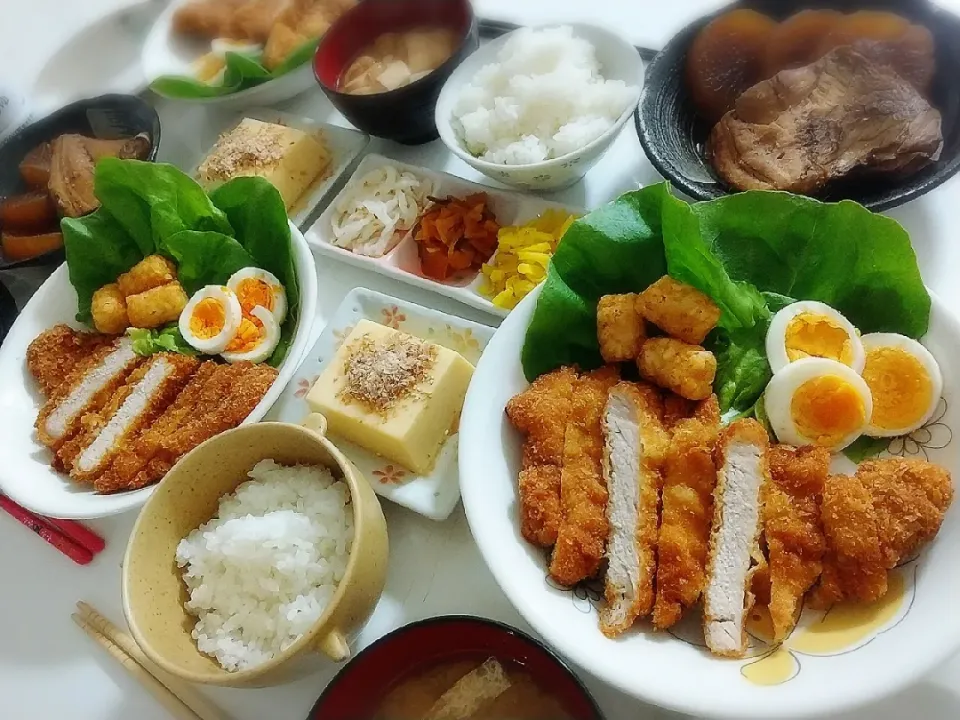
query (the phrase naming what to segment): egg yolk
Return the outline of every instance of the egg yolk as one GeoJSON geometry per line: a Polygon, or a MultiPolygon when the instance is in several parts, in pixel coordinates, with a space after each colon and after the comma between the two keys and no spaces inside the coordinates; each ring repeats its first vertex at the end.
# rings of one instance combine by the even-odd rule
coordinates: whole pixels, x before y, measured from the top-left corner
{"type": "Polygon", "coordinates": [[[226,323],[225,310],[221,302],[214,298],[206,298],[197,303],[192,312],[189,325],[192,336],[201,339],[209,339],[218,335],[223,329],[226,323]]]}
{"type": "Polygon", "coordinates": [[[873,410],[871,424],[880,429],[891,430],[911,426],[918,422],[928,410],[933,400],[933,386],[928,371],[914,355],[901,348],[893,347],[877,347],[866,352],[866,362],[862,376],[873,394],[873,410]]]}
{"type": "Polygon", "coordinates": [[[259,279],[253,278],[248,278],[241,281],[236,288],[236,292],[244,314],[249,315],[254,307],[260,306],[272,312],[274,308],[274,298],[271,286],[267,283],[259,279]]]}
{"type": "Polygon", "coordinates": [[[840,377],[832,375],[825,375],[808,380],[800,385],[793,394],[791,402],[791,418],[798,432],[814,444],[826,447],[831,447],[838,444],[849,435],[860,430],[866,421],[864,404],[860,395],[853,386],[840,377]]]}
{"type": "Polygon", "coordinates": [[[799,313],[787,326],[784,339],[787,355],[791,362],[808,357],[817,357],[835,360],[849,366],[853,360],[853,351],[848,333],[828,317],[811,313],[799,313]]]}
{"type": "Polygon", "coordinates": [[[226,352],[248,352],[256,348],[262,341],[265,335],[263,326],[256,318],[250,317],[243,317],[237,332],[235,336],[226,347],[226,352]]]}

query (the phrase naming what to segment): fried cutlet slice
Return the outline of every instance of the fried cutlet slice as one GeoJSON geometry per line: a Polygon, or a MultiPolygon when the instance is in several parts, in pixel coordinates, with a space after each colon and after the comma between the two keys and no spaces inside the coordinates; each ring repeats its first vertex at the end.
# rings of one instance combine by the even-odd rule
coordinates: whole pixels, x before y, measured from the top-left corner
{"type": "Polygon", "coordinates": [[[188,35],[211,40],[223,37],[237,39],[246,39],[244,35],[237,35],[233,20],[234,15],[239,8],[248,2],[248,0],[194,0],[178,8],[172,18],[173,29],[178,34],[188,35]]]}
{"type": "Polygon", "coordinates": [[[769,452],[771,482],[763,487],[763,531],[769,565],[769,608],[775,641],[779,642],[787,637],[795,625],[804,595],[814,585],[821,573],[826,543],[820,523],[819,498],[829,473],[830,453],[824,448],[810,446],[795,448],[785,445],[774,445],[769,452]]]}
{"type": "Polygon", "coordinates": [[[863,602],[875,601],[886,593],[888,585],[888,573],[884,564],[878,529],[877,517],[870,492],[857,476],[832,475],[824,484],[820,508],[822,525],[827,544],[820,581],[809,597],[811,606],[818,609],[827,609],[837,602],[847,599],[863,602]]]}
{"type": "Polygon", "coordinates": [[[630,628],[637,618],[648,615],[653,608],[658,514],[660,490],[660,472],[668,442],[668,436],[662,425],[662,400],[658,391],[649,385],[620,382],[609,391],[602,421],[604,435],[603,476],[608,490],[607,517],[609,528],[606,555],[608,563],[605,578],[605,605],[600,612],[600,627],[606,636],[615,637],[630,628]]]}
{"type": "MultiPolygon", "coordinates": [[[[653,622],[658,629],[666,629],[678,622],[684,610],[697,602],[706,584],[706,569],[711,527],[713,519],[713,497],[717,476],[713,454],[719,430],[720,414],[717,398],[713,396],[697,404],[690,417],[676,421],[663,466],[662,507],[657,549],[658,561],[653,622]]],[[[666,408],[671,405],[667,397],[666,408]]]]}
{"type": "Polygon", "coordinates": [[[41,408],[36,423],[39,438],[43,444],[52,449],[57,450],[81,430],[81,421],[85,414],[98,411],[118,387],[122,386],[128,376],[141,361],[132,348],[132,341],[127,338],[122,338],[93,352],[87,359],[79,361],[69,376],[41,408]]]}
{"type": "Polygon", "coordinates": [[[939,531],[946,511],[952,502],[954,490],[949,472],[938,465],[918,459],[887,458],[860,463],[856,475],[870,494],[877,519],[877,527],[883,562],[888,569],[911,557],[939,531]]]}
{"type": "Polygon", "coordinates": [[[29,344],[26,354],[27,368],[46,396],[50,396],[61,386],[78,364],[103,347],[111,343],[114,338],[94,333],[79,332],[64,324],[59,324],[42,333],[29,344]]]}
{"type": "Polygon", "coordinates": [[[84,418],[87,431],[64,445],[58,455],[65,468],[69,466],[71,478],[79,483],[93,484],[109,465],[114,456],[125,443],[164,411],[184,386],[200,363],[195,358],[174,353],[161,353],[151,357],[133,372],[124,386],[118,389],[96,417],[84,418]]]}
{"type": "Polygon", "coordinates": [[[561,521],[549,568],[550,575],[559,585],[570,586],[596,575],[603,559],[609,529],[606,514],[608,495],[602,471],[602,463],[604,442],[601,423],[608,392],[619,380],[619,374],[614,367],[605,367],[587,374],[574,387],[571,416],[564,435],[563,465],[561,471],[561,521]]]}
{"type": "Polygon", "coordinates": [[[540,547],[550,548],[555,544],[561,517],[560,493],[564,438],[566,427],[571,414],[573,390],[578,378],[574,369],[565,367],[546,374],[535,380],[529,388],[511,399],[506,405],[506,414],[512,425],[524,435],[523,458],[518,480],[518,492],[521,535],[529,542],[540,547]]]}
{"type": "Polygon", "coordinates": [[[225,431],[239,426],[257,406],[277,379],[278,371],[270,366],[242,362],[231,366],[225,382],[220,384],[220,392],[205,393],[198,401],[194,417],[175,432],[162,439],[157,454],[137,476],[131,484],[131,488],[139,488],[159,481],[180,458],[203,442],[225,431]]]}
{"type": "Polygon", "coordinates": [[[173,433],[191,418],[200,397],[216,373],[222,369],[227,370],[230,366],[220,365],[212,361],[206,361],[201,363],[182,391],[177,396],[174,402],[153,422],[136,437],[125,443],[117,453],[109,469],[104,472],[96,482],[96,488],[101,492],[113,492],[129,488],[134,479],[153,458],[159,449],[162,438],[173,433]]]}
{"type": "Polygon", "coordinates": [[[707,582],[704,592],[704,632],[707,645],[713,654],[729,657],[742,657],[747,650],[746,619],[754,603],[751,587],[752,573],[760,561],[759,540],[761,525],[763,486],[771,481],[768,459],[769,439],[763,426],[753,419],[742,419],[734,422],[721,432],[716,446],[717,480],[707,568],[707,582]]]}

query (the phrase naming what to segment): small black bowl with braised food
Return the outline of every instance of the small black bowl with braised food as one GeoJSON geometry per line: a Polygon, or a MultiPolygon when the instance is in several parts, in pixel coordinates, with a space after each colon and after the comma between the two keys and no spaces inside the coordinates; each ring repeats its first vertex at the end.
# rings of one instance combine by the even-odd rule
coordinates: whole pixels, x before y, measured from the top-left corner
{"type": "Polygon", "coordinates": [[[0,145],[0,269],[30,264],[59,264],[63,259],[63,237],[59,227],[61,218],[86,216],[100,206],[94,192],[94,168],[101,158],[112,157],[155,161],[160,139],[160,123],[156,111],[141,98],[123,95],[106,95],[75,102],[23,128],[0,145]]]}
{"type": "Polygon", "coordinates": [[[900,205],[937,187],[960,169],[960,89],[955,80],[960,69],[960,18],[924,0],[828,1],[742,0],[688,26],[670,41],[650,65],[635,123],[643,148],[656,169],[689,196],[704,200],[743,190],[780,190],[831,200],[852,199],[876,211],[900,205]]]}

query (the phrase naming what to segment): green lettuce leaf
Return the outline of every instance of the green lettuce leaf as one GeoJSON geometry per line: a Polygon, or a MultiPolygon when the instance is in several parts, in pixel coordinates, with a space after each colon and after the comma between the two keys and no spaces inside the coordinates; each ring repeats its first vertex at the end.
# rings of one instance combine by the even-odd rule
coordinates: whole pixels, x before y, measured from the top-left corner
{"type": "Polygon", "coordinates": [[[155,329],[148,329],[132,328],[128,329],[127,334],[133,341],[132,348],[135,353],[142,356],[147,356],[161,352],[172,352],[187,355],[194,355],[198,354],[196,350],[186,342],[180,332],[178,324],[172,324],[163,328],[155,329]]]}
{"type": "Polygon", "coordinates": [[[151,83],[150,88],[158,94],[169,98],[184,99],[210,98],[228,95],[248,89],[284,75],[310,61],[314,55],[318,42],[317,38],[306,42],[290,54],[278,67],[271,71],[265,68],[262,63],[262,54],[252,56],[234,52],[227,52],[224,57],[225,61],[225,69],[222,82],[212,85],[188,76],[171,75],[159,77],[151,83]]]}
{"type": "Polygon", "coordinates": [[[921,278],[909,237],[899,224],[849,201],[831,204],[783,193],[753,191],[689,205],[672,196],[666,183],[625,195],[575,222],[560,243],[537,303],[521,354],[524,371],[529,380],[567,363],[590,369],[601,364],[596,338],[595,308],[600,295],[641,291],[666,272],[708,294],[722,311],[718,326],[704,344],[717,355],[718,369],[714,388],[725,413],[751,414],[771,375],[763,344],[772,314],[796,299],[816,299],[839,309],[863,332],[889,331],[919,338],[927,331],[931,302],[921,278]]]}
{"type": "Polygon", "coordinates": [[[178,279],[190,296],[206,285],[224,285],[233,273],[243,268],[255,265],[253,257],[240,243],[237,239],[221,233],[184,230],[168,237],[165,250],[178,265],[178,279]]]}

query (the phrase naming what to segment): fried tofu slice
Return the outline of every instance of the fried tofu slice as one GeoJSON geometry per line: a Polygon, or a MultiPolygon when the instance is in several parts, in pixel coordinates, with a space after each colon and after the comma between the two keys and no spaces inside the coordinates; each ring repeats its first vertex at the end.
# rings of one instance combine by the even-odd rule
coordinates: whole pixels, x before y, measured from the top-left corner
{"type": "Polygon", "coordinates": [[[131,295],[126,298],[127,312],[131,326],[137,328],[153,329],[177,321],[188,301],[188,297],[179,282],[172,282],[145,291],[135,295],[131,295]]]}
{"type": "Polygon", "coordinates": [[[717,325],[721,313],[716,304],[706,295],[689,285],[685,284],[665,275],[642,292],[637,299],[637,310],[641,316],[670,336],[692,345],[700,345],[712,329],[717,325]]]}
{"type": "Polygon", "coordinates": [[[945,468],[926,461],[916,459],[887,458],[862,462],[855,474],[870,494],[877,519],[877,527],[883,563],[888,568],[892,568],[911,557],[938,533],[946,511],[952,502],[954,492],[950,474],[945,468]]]}
{"type": "Polygon", "coordinates": [[[827,609],[836,603],[847,599],[862,602],[871,602],[880,598],[887,592],[888,578],[879,537],[877,517],[870,492],[857,476],[833,475],[824,483],[820,509],[822,526],[828,544],[820,580],[810,596],[811,606],[818,609],[827,609]]]}
{"type": "Polygon", "coordinates": [[[111,344],[102,347],[77,365],[66,380],[41,408],[36,423],[39,440],[46,446],[56,451],[81,430],[81,421],[85,414],[98,411],[139,363],[141,359],[133,352],[132,341],[127,338],[121,338],[111,344]]]}
{"type": "Polygon", "coordinates": [[[752,574],[760,559],[759,540],[761,525],[763,487],[771,481],[768,459],[769,439],[762,425],[753,419],[742,419],[734,422],[721,432],[716,446],[716,461],[718,469],[707,569],[707,583],[704,592],[704,632],[707,645],[713,654],[728,657],[743,657],[747,648],[746,619],[755,602],[751,589],[752,574]]]}
{"type": "Polygon", "coordinates": [[[637,366],[642,377],[658,386],[689,400],[703,400],[711,395],[717,368],[715,355],[698,345],[692,345],[673,338],[659,337],[650,339],[643,343],[637,361],[637,366]]]}
{"type": "Polygon", "coordinates": [[[608,494],[602,471],[603,447],[602,419],[608,392],[619,380],[619,374],[614,367],[605,367],[585,375],[574,388],[571,416],[565,431],[561,480],[561,520],[549,570],[551,576],[559,585],[570,586],[596,575],[603,560],[608,532],[606,513],[608,494]]]}
{"type": "Polygon", "coordinates": [[[719,430],[720,414],[717,398],[712,396],[696,405],[691,416],[678,420],[674,426],[663,468],[662,507],[657,547],[658,563],[656,579],[656,598],[653,610],[653,624],[659,629],[669,628],[679,621],[684,611],[698,601],[705,586],[708,553],[713,517],[713,496],[717,479],[714,451],[719,430]]]}
{"type": "Polygon", "coordinates": [[[546,374],[535,380],[530,387],[510,400],[506,407],[506,414],[512,425],[524,435],[523,458],[518,481],[519,510],[521,534],[528,542],[548,549],[555,544],[561,517],[560,489],[563,458],[564,437],[572,409],[573,390],[578,380],[577,373],[571,368],[564,367],[546,374]]]}
{"type": "Polygon", "coordinates": [[[660,481],[660,471],[668,444],[668,436],[662,425],[662,401],[658,391],[650,385],[620,382],[609,391],[602,421],[604,436],[603,473],[608,492],[607,517],[609,528],[606,556],[605,594],[606,604],[600,611],[600,627],[606,636],[615,637],[630,628],[637,618],[648,615],[653,608],[660,481]]]}
{"type": "Polygon", "coordinates": [[[116,283],[111,283],[100,288],[93,293],[91,304],[91,313],[94,326],[99,333],[114,335],[123,334],[130,325],[125,297],[116,283]]]}
{"type": "Polygon", "coordinates": [[[621,294],[619,295],[607,295],[600,298],[597,308],[597,334],[601,355],[606,363],[611,363],[632,361],[636,359],[647,336],[644,320],[637,311],[637,294],[621,294]]]}
{"type": "Polygon", "coordinates": [[[39,386],[45,396],[51,396],[64,384],[74,369],[104,347],[113,342],[114,338],[97,333],[79,332],[64,324],[58,324],[37,336],[29,345],[26,352],[26,362],[28,370],[39,386]]]}
{"type": "Polygon", "coordinates": [[[177,281],[176,265],[170,260],[160,255],[149,255],[132,267],[129,271],[120,275],[117,279],[116,284],[124,297],[136,295],[166,284],[177,281]]]}
{"type": "Polygon", "coordinates": [[[789,635],[796,623],[805,593],[814,585],[821,573],[823,556],[826,550],[826,540],[821,529],[819,499],[829,473],[830,453],[824,448],[810,446],[795,448],[785,445],[772,446],[769,453],[771,481],[763,487],[763,531],[769,565],[769,594],[768,607],[772,622],[775,641],[780,642],[789,635]]]}

